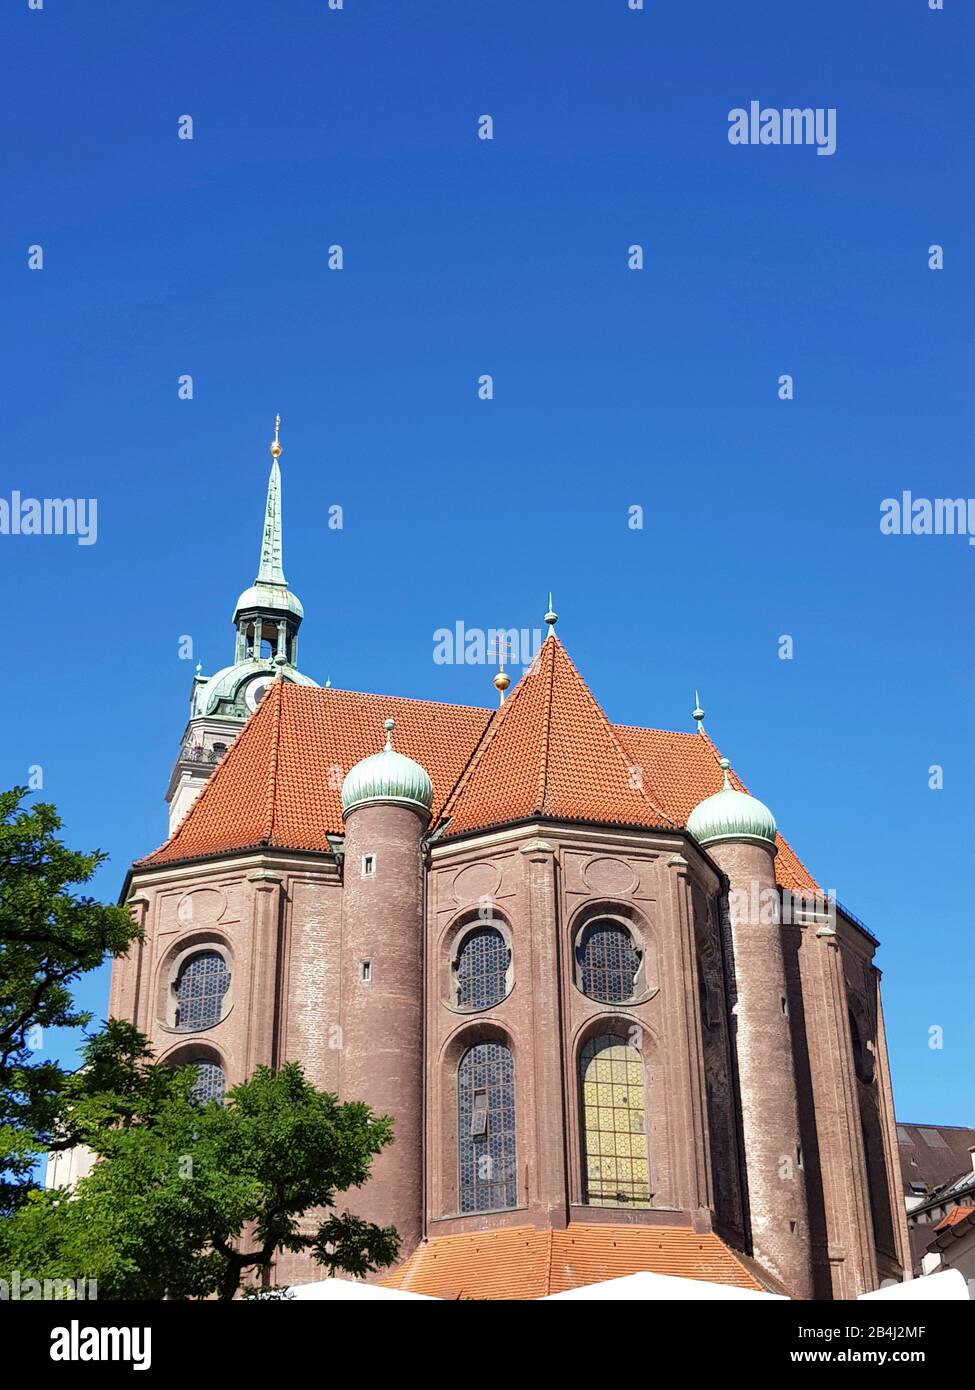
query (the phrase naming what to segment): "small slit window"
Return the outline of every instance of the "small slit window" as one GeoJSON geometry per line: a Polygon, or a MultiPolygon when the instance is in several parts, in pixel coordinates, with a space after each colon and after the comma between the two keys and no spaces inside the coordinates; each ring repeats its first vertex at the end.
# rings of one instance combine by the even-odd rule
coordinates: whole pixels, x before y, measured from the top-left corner
{"type": "Polygon", "coordinates": [[[361,982],[367,984],[372,982],[372,964],[371,960],[362,960],[360,963],[360,978],[361,982]]]}
{"type": "Polygon", "coordinates": [[[361,878],[367,878],[374,877],[376,870],[376,856],[373,854],[364,854],[361,860],[361,878]]]}

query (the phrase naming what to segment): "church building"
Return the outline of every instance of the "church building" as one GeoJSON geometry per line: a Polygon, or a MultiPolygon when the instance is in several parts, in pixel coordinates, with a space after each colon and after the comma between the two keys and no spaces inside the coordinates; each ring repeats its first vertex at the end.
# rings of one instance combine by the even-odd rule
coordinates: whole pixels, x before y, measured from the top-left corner
{"type": "MultiPolygon", "coordinates": [[[[340,1205],[400,1233],[400,1263],[376,1277],[394,1286],[449,1298],[526,1299],[642,1269],[810,1298],[852,1298],[910,1270],[874,935],[821,888],[706,731],[698,704],[691,732],[612,724],[558,636],[550,602],[542,648],[514,687],[498,672],[499,705],[488,708],[319,687],[297,668],[302,605],[287,586],[282,565],[280,445],[276,427],[257,577],[235,604],[233,664],[193,681],[189,718],[168,791],[170,838],[131,867],[123,895],[145,936],[113,969],[110,1011],[148,1034],[161,1061],[197,1066],[200,1098],[217,1098],[260,1066],[299,1061],[311,1083],[395,1118],[395,1141],[375,1161],[369,1183],[340,1197],[340,1205]]],[[[273,1272],[276,1284],[311,1282],[322,1274],[308,1256],[285,1255],[273,1272]]]]}

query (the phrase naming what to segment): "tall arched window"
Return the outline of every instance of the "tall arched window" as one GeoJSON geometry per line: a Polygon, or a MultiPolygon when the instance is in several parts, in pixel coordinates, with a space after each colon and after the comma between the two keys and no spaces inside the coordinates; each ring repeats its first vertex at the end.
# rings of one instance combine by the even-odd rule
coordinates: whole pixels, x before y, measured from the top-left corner
{"type": "Polygon", "coordinates": [[[640,957],[629,931],[614,922],[600,921],[585,927],[578,940],[576,952],[580,983],[583,993],[589,997],[602,1002],[623,1002],[632,998],[636,988],[636,978],[640,963],[640,957]]]}
{"type": "Polygon", "coordinates": [[[514,1067],[511,1051],[501,1042],[483,1042],[471,1047],[462,1057],[458,1071],[458,1135],[459,1209],[461,1213],[509,1209],[516,1205],[517,1184],[514,1067]]]}
{"type": "Polygon", "coordinates": [[[212,1100],[222,1101],[226,1088],[226,1081],[224,1071],[219,1064],[209,1061],[205,1061],[196,1064],[197,1079],[190,1094],[191,1101],[202,1104],[212,1100]]]}
{"type": "Polygon", "coordinates": [[[223,1000],[230,983],[230,974],[222,953],[212,950],[205,950],[193,954],[183,963],[175,984],[176,1006],[176,1027],[188,1029],[198,1029],[211,1027],[218,1023],[222,1014],[223,1000]]]}
{"type": "Polygon", "coordinates": [[[646,1208],[651,1202],[644,1091],[644,1066],[638,1049],[614,1035],[601,1035],[588,1040],[580,1055],[584,1199],[588,1204],[613,1207],[646,1208]]]}
{"type": "Polygon", "coordinates": [[[474,930],[463,939],[456,963],[457,993],[457,1007],[475,1009],[488,1008],[500,1002],[507,994],[507,973],[510,962],[510,951],[502,933],[493,926],[474,930]]]}

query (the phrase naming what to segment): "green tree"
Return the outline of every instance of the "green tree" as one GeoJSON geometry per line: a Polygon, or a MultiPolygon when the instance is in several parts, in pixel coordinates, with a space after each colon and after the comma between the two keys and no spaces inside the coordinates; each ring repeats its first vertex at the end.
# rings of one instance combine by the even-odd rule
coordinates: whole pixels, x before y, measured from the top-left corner
{"type": "Polygon", "coordinates": [[[56,1061],[43,1055],[44,1034],[51,1028],[86,1027],[92,1015],[75,1007],[71,990],[79,978],[111,956],[123,956],[138,933],[129,913],[122,907],[102,904],[72,891],[72,886],[88,883],[107,856],[97,850],[87,854],[68,849],[56,836],[62,825],[53,804],[23,805],[28,789],[19,786],[0,794],[0,1216],[24,1202],[35,1185],[32,1177],[40,1153],[72,1142],[63,1125],[63,1093],[69,1075],[56,1061]]]}
{"type": "Polygon", "coordinates": [[[174,1070],[137,1058],[131,1038],[95,1039],[86,1054],[92,1065],[78,1074],[73,1102],[74,1131],[103,1157],[71,1193],[38,1193],[0,1227],[0,1278],[17,1267],[23,1278],[96,1278],[100,1296],[127,1299],[234,1297],[244,1280],[271,1271],[279,1251],[308,1251],[325,1271],[362,1275],[393,1262],[400,1242],[393,1228],[381,1228],[335,1210],[337,1195],[366,1181],[373,1157],[392,1139],[392,1123],[358,1102],[344,1103],[308,1084],[298,1064],[258,1071],[219,1102],[199,1104],[192,1098],[193,1068],[174,1070]],[[100,1091],[96,1071],[105,1076],[116,1066],[115,1086],[100,1091]]]}

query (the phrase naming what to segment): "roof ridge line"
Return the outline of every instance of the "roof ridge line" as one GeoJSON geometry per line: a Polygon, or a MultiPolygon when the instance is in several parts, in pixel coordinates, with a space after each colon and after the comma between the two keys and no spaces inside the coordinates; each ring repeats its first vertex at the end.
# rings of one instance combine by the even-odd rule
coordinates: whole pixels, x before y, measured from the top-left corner
{"type": "MultiPolygon", "coordinates": [[[[776,838],[786,847],[797,863],[806,873],[819,893],[824,892],[818,880],[810,871],[776,823],[776,838]]],[[[733,766],[729,765],[728,770],[733,787],[737,782],[736,789],[742,791],[747,795],[751,795],[747,786],[736,772],[733,766]]],[[[702,726],[700,731],[717,759],[720,767],[721,755],[716,743],[702,726]]]]}
{"type": "MultiPolygon", "coordinates": [[[[511,709],[527,687],[528,678],[541,653],[540,651],[523,671],[511,692],[498,708],[489,711],[490,716],[481,735],[466,764],[443,802],[438,820],[442,822],[449,817],[450,810],[470,780],[478,763],[491,745],[502,723],[505,713],[511,709]]],[[[463,707],[477,709],[481,707],[463,707]]]]}
{"type": "MultiPolygon", "coordinates": [[[[203,806],[207,798],[212,799],[214,786],[219,786],[221,777],[226,775],[224,771],[235,750],[246,737],[254,719],[250,717],[245,723],[240,732],[215,767],[174,831],[165,838],[163,842],[154,849],[133,862],[133,868],[144,866],[156,855],[169,846],[178,842],[198,806],[203,806]]],[[[178,859],[172,862],[182,862],[178,859]]],[[[187,856],[192,858],[201,856],[187,856]]]]}
{"type": "Polygon", "coordinates": [[[277,781],[278,759],[285,681],[279,678],[273,683],[277,688],[272,691],[276,702],[273,712],[274,724],[272,732],[270,754],[268,762],[268,831],[265,843],[271,846],[274,842],[274,829],[277,798],[277,781]]]}
{"type": "MultiPolygon", "coordinates": [[[[555,664],[557,650],[561,645],[555,633],[550,628],[549,637],[552,642],[553,655],[549,663],[550,672],[546,696],[546,709],[544,725],[544,738],[540,768],[537,799],[539,812],[544,814],[547,792],[549,758],[551,742],[555,664]]],[[[543,655],[548,642],[547,638],[542,650],[543,655]]]]}
{"type": "Polygon", "coordinates": [[[438,817],[438,824],[449,818],[449,809],[468,782],[476,764],[492,739],[495,725],[503,707],[493,711],[485,726],[466,763],[443,801],[438,817]]]}
{"type": "Polygon", "coordinates": [[[410,704],[421,704],[439,708],[451,708],[474,712],[484,715],[492,715],[496,712],[491,706],[466,704],[458,702],[437,700],[425,697],[391,694],[384,692],[349,689],[333,685],[327,686],[294,686],[315,695],[323,693],[366,697],[371,699],[394,700],[410,704]]]}

